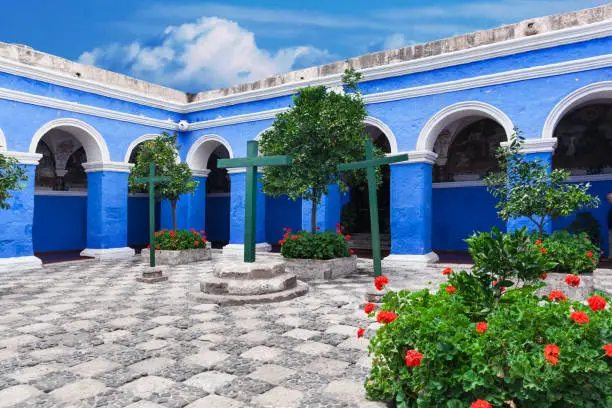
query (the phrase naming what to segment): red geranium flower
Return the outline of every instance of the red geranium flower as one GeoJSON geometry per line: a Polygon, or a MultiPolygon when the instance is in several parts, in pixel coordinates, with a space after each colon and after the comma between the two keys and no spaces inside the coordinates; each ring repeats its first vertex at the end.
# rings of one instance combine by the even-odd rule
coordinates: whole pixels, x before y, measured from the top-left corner
{"type": "Polygon", "coordinates": [[[538,240],[535,241],[535,244],[538,245],[538,246],[542,244],[542,241],[538,239],[538,240]]]}
{"type": "Polygon", "coordinates": [[[357,337],[360,338],[364,335],[365,331],[365,329],[363,328],[359,328],[357,331],[357,337]]]}
{"type": "Polygon", "coordinates": [[[454,286],[450,285],[446,287],[446,292],[450,294],[452,294],[457,290],[454,286]]]}
{"type": "Polygon", "coordinates": [[[588,255],[586,256],[590,258],[593,257],[593,252],[589,251],[589,253],[588,251],[586,255],[588,255]]]}
{"type": "Polygon", "coordinates": [[[376,277],[374,281],[374,284],[377,290],[382,290],[385,285],[389,283],[389,279],[386,276],[382,275],[377,277],[376,277]]]}
{"type": "Polygon", "coordinates": [[[285,239],[289,238],[289,234],[287,233],[286,232],[283,236],[284,240],[285,239]]]}
{"type": "Polygon", "coordinates": [[[476,326],[475,328],[479,333],[483,333],[487,331],[488,329],[488,324],[485,322],[479,322],[476,326]]]}
{"type": "Polygon", "coordinates": [[[578,287],[580,283],[580,277],[576,275],[568,274],[565,279],[564,282],[570,286],[573,287],[578,287]]]}
{"type": "Polygon", "coordinates": [[[160,246],[156,246],[155,248],[156,250],[160,250],[160,246]]]}
{"type": "Polygon", "coordinates": [[[158,232],[157,231],[153,233],[155,234],[153,235],[158,236],[158,232]]]}
{"type": "Polygon", "coordinates": [[[335,225],[338,229],[340,227],[340,223],[336,223],[335,225]]]}
{"type": "Polygon", "coordinates": [[[381,311],[377,316],[377,322],[380,323],[387,324],[392,322],[396,320],[397,316],[394,312],[390,311],[381,311]]]}
{"type": "Polygon", "coordinates": [[[285,240],[280,240],[278,241],[279,245],[283,245],[285,242],[285,240]]]}
{"type": "Polygon", "coordinates": [[[544,355],[546,359],[550,364],[554,366],[558,361],[558,357],[560,353],[560,349],[557,345],[553,345],[549,344],[545,346],[544,351],[544,355]]]}
{"type": "Polygon", "coordinates": [[[405,361],[407,366],[410,367],[416,367],[421,365],[421,362],[423,358],[423,355],[419,352],[415,350],[408,350],[405,357],[405,361]]]}
{"type": "Polygon", "coordinates": [[[201,241],[205,243],[206,243],[206,239],[205,238],[201,238],[201,241]]]}
{"type": "Polygon", "coordinates": [[[542,247],[541,246],[540,250],[542,254],[545,254],[546,253],[546,249],[542,247]]]}
{"type": "Polygon", "coordinates": [[[164,235],[164,230],[161,230],[160,233],[160,235],[164,235]]]}
{"type": "Polygon", "coordinates": [[[172,230],[169,231],[169,232],[172,238],[174,238],[176,235],[174,231],[172,230]]]}
{"type": "Polygon", "coordinates": [[[199,242],[198,241],[194,241],[193,245],[196,246],[200,245],[199,244],[199,242]]]}
{"type": "Polygon", "coordinates": [[[293,235],[292,237],[292,241],[293,239],[294,241],[298,239],[299,238],[295,235],[293,235]]]}
{"type": "Polygon", "coordinates": [[[453,270],[452,268],[448,267],[446,268],[442,271],[443,276],[444,275],[449,275],[453,270]]]}
{"type": "Polygon", "coordinates": [[[285,227],[283,227],[283,231],[287,231],[287,228],[285,227]]]}
{"type": "Polygon", "coordinates": [[[554,290],[550,292],[549,296],[548,296],[551,301],[557,300],[558,299],[563,301],[567,300],[565,295],[560,291],[554,290]]]}
{"type": "Polygon", "coordinates": [[[589,318],[587,314],[581,311],[575,311],[571,313],[570,318],[579,324],[585,324],[589,322],[589,318]]]}
{"type": "Polygon", "coordinates": [[[150,249],[150,245],[146,245],[148,246],[146,247],[150,249]]]}
{"type": "Polygon", "coordinates": [[[203,234],[204,236],[205,232],[204,230],[200,230],[199,232],[202,236],[203,234]]]}
{"type": "Polygon", "coordinates": [[[492,406],[485,400],[478,399],[472,403],[470,407],[473,408],[492,408],[492,406]]]}
{"type": "Polygon", "coordinates": [[[612,344],[607,344],[602,347],[604,350],[607,356],[612,357],[612,344]]]}
{"type": "Polygon", "coordinates": [[[541,276],[541,280],[546,280],[547,276],[548,276],[547,273],[542,273],[541,276]]]}
{"type": "Polygon", "coordinates": [[[604,310],[607,304],[606,300],[600,296],[594,295],[588,299],[588,304],[592,311],[604,310]]]}
{"type": "Polygon", "coordinates": [[[349,252],[352,256],[354,254],[354,250],[350,249],[352,250],[349,250],[349,252]]]}
{"type": "Polygon", "coordinates": [[[337,229],[336,232],[336,234],[341,234],[341,230],[337,229]]]}
{"type": "Polygon", "coordinates": [[[345,239],[348,240],[352,239],[351,238],[351,237],[348,233],[346,236],[345,234],[345,239]]]}
{"type": "Polygon", "coordinates": [[[370,314],[376,307],[376,305],[372,303],[367,303],[364,307],[364,311],[366,314],[370,314]]]}

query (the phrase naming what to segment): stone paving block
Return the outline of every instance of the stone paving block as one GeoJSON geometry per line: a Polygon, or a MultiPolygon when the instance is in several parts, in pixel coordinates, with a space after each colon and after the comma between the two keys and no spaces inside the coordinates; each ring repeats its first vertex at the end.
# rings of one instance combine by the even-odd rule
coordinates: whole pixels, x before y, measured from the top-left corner
{"type": "Polygon", "coordinates": [[[92,321],[88,320],[78,320],[62,325],[62,328],[68,332],[84,331],[88,331],[92,329],[96,326],[96,323],[92,321]]]}
{"type": "Polygon", "coordinates": [[[165,378],[154,376],[145,376],[122,386],[118,389],[129,392],[141,398],[146,399],[150,397],[154,393],[161,393],[172,386],[174,382],[165,378]]]}
{"type": "Polygon", "coordinates": [[[166,339],[175,337],[176,336],[180,333],[180,330],[174,327],[164,326],[166,325],[162,325],[147,331],[146,333],[158,338],[166,339]]]}
{"type": "Polygon", "coordinates": [[[170,366],[174,365],[176,363],[174,360],[167,358],[150,358],[128,366],[128,369],[137,373],[141,373],[149,375],[155,374],[170,366]]]}
{"type": "Polygon", "coordinates": [[[49,313],[31,317],[35,320],[42,322],[48,322],[60,319],[64,316],[56,312],[51,312],[53,313],[49,313]]]}
{"type": "Polygon", "coordinates": [[[97,376],[106,372],[114,370],[122,367],[121,365],[100,357],[90,361],[69,368],[69,372],[70,371],[82,377],[88,378],[97,376]]]}
{"type": "Polygon", "coordinates": [[[0,361],[10,360],[18,357],[19,353],[18,355],[17,351],[9,349],[2,349],[4,350],[0,350],[0,361]]]}
{"type": "Polygon", "coordinates": [[[73,303],[63,303],[59,304],[46,307],[47,309],[52,311],[53,312],[63,312],[74,309],[77,305],[73,303]]]}
{"type": "Polygon", "coordinates": [[[343,374],[349,365],[349,363],[342,361],[327,358],[319,357],[313,361],[309,364],[303,367],[303,370],[309,372],[327,376],[339,376],[343,374]]]}
{"type": "Polygon", "coordinates": [[[295,374],[296,372],[295,370],[272,364],[267,364],[256,368],[258,369],[248,375],[249,377],[276,385],[280,384],[281,382],[295,374]]]}
{"type": "Polygon", "coordinates": [[[207,312],[205,313],[196,314],[189,316],[193,319],[201,322],[210,321],[223,318],[223,315],[213,312],[207,312]]]}
{"type": "Polygon", "coordinates": [[[94,396],[103,392],[106,390],[104,383],[90,379],[86,379],[74,382],[73,382],[51,392],[50,395],[56,399],[68,403],[72,403],[94,396]]]}
{"type": "Polygon", "coordinates": [[[27,367],[6,375],[22,383],[27,383],[31,381],[39,378],[53,372],[59,371],[65,368],[64,366],[57,364],[38,364],[38,365],[27,367]]]}
{"type": "Polygon", "coordinates": [[[305,342],[295,347],[295,351],[306,354],[311,355],[319,355],[327,353],[333,350],[335,348],[325,343],[313,342],[305,342]]]}
{"type": "Polygon", "coordinates": [[[143,400],[130,404],[124,408],[164,408],[163,406],[149,401],[143,400]]]}
{"type": "Polygon", "coordinates": [[[209,395],[190,404],[185,408],[240,408],[244,407],[243,403],[232,399],[217,395],[209,395]]]}
{"type": "Polygon", "coordinates": [[[24,335],[19,335],[2,339],[0,342],[0,349],[5,348],[11,349],[15,349],[21,346],[40,341],[40,338],[29,334],[22,334],[24,335]]]}
{"type": "Polygon", "coordinates": [[[288,326],[293,327],[299,327],[304,325],[305,324],[304,320],[298,317],[292,316],[286,316],[282,318],[277,320],[278,323],[288,326]]]}
{"type": "Polygon", "coordinates": [[[343,335],[348,337],[351,336],[355,336],[357,332],[358,327],[356,327],[345,325],[334,325],[329,327],[326,331],[326,333],[330,333],[343,335]]]}
{"type": "Polygon", "coordinates": [[[236,339],[242,342],[256,344],[260,344],[264,342],[274,335],[269,332],[257,330],[255,331],[251,331],[240,336],[236,339]]]}
{"type": "Polygon", "coordinates": [[[303,329],[297,328],[299,329],[294,329],[287,332],[282,335],[302,340],[307,340],[320,334],[318,331],[309,330],[303,329]]]}
{"type": "Polygon", "coordinates": [[[253,401],[265,408],[278,408],[297,407],[304,396],[302,392],[278,386],[254,398],[253,401]]]}
{"type": "Polygon", "coordinates": [[[50,348],[37,350],[31,352],[30,355],[36,359],[43,361],[48,361],[55,360],[61,357],[68,355],[74,351],[74,349],[60,346],[50,348]]]}
{"type": "Polygon", "coordinates": [[[332,398],[349,403],[355,404],[357,403],[366,402],[365,397],[365,390],[363,384],[353,381],[344,379],[333,381],[328,384],[323,393],[330,395],[332,398]]]}
{"type": "Polygon", "coordinates": [[[124,330],[113,330],[115,331],[105,332],[101,333],[100,335],[105,343],[111,343],[116,342],[116,341],[132,334],[130,331],[124,330]]]}
{"type": "Polygon", "coordinates": [[[215,304],[197,304],[199,305],[192,306],[191,309],[192,309],[203,312],[209,311],[213,311],[219,309],[219,306],[215,304]]]}
{"type": "Polygon", "coordinates": [[[256,346],[241,354],[241,357],[261,361],[267,362],[273,360],[282,353],[282,350],[265,346],[256,346]]]}
{"type": "Polygon", "coordinates": [[[44,322],[40,322],[42,323],[37,323],[17,328],[16,330],[25,333],[33,334],[40,333],[45,333],[56,330],[58,326],[44,322]]]}
{"type": "Polygon", "coordinates": [[[135,346],[138,350],[139,349],[146,351],[150,351],[162,349],[168,345],[168,342],[163,340],[154,339],[146,342],[140,343],[135,346]]]}
{"type": "Polygon", "coordinates": [[[198,387],[202,389],[208,393],[214,393],[218,389],[224,386],[232,381],[236,376],[228,374],[221,372],[211,371],[198,374],[185,381],[184,383],[191,386],[198,387]]]}
{"type": "Polygon", "coordinates": [[[222,352],[207,350],[202,350],[197,354],[189,356],[184,359],[184,363],[193,364],[204,367],[209,368],[218,363],[224,360],[230,356],[222,352]]]}
{"type": "Polygon", "coordinates": [[[198,339],[202,341],[213,343],[217,344],[223,342],[225,338],[223,335],[214,333],[209,333],[201,336],[198,339]]]}
{"type": "Polygon", "coordinates": [[[359,338],[355,335],[356,336],[350,337],[336,346],[341,349],[354,349],[361,350],[367,353],[369,341],[364,338],[359,338]]]}
{"type": "Polygon", "coordinates": [[[3,408],[8,407],[12,407],[29,399],[37,396],[42,395],[42,392],[34,387],[27,385],[17,385],[0,391],[0,407],[3,408]]]}
{"type": "Polygon", "coordinates": [[[109,322],[108,322],[111,327],[113,327],[121,329],[128,329],[128,328],[136,326],[142,323],[142,320],[135,317],[124,317],[120,318],[114,319],[109,322]]]}
{"type": "Polygon", "coordinates": [[[181,316],[175,315],[162,315],[151,319],[151,321],[160,325],[167,325],[181,319],[181,316]]]}
{"type": "Polygon", "coordinates": [[[264,321],[259,319],[238,319],[236,322],[236,326],[245,330],[251,331],[265,327],[268,323],[264,321]]]}

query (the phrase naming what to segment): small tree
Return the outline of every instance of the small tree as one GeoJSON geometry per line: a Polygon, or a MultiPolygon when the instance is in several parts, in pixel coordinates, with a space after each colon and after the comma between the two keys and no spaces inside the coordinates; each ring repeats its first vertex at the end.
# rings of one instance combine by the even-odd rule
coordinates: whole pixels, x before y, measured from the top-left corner
{"type": "Polygon", "coordinates": [[[159,197],[170,201],[172,209],[172,216],[173,230],[177,230],[176,209],[176,205],[181,195],[194,192],[199,182],[192,180],[192,174],[189,166],[185,163],[177,163],[179,146],[176,143],[177,134],[170,135],[166,132],[164,132],[154,140],[144,142],[137,155],[135,164],[130,173],[129,180],[130,191],[148,191],[147,185],[142,183],[136,183],[134,179],[149,176],[149,163],[155,163],[156,167],[156,176],[162,176],[169,177],[171,180],[156,187],[159,197]]]}
{"type": "Polygon", "coordinates": [[[338,164],[352,162],[364,159],[366,133],[363,122],[367,114],[365,105],[357,87],[361,75],[352,69],[346,69],[343,79],[343,91],[330,89],[323,86],[302,88],[293,99],[294,104],[291,109],[278,115],[272,127],[261,136],[260,150],[263,155],[290,155],[293,165],[285,167],[270,167],[263,170],[263,189],[266,194],[273,196],[287,195],[295,201],[299,197],[312,201],[311,232],[316,233],[316,208],[323,196],[328,193],[328,186],[332,183],[337,184],[342,191],[347,191],[349,179],[355,183],[364,181],[364,172],[355,172],[345,177],[340,174],[337,169],[338,164]]]}
{"type": "Polygon", "coordinates": [[[595,207],[599,206],[599,198],[588,194],[589,183],[572,184],[567,182],[570,174],[567,170],[557,169],[550,171],[548,163],[538,160],[527,160],[521,152],[524,140],[519,131],[512,136],[509,144],[498,149],[497,155],[500,171],[490,175],[484,180],[489,192],[499,200],[495,207],[499,209],[498,214],[505,222],[511,218],[525,217],[534,223],[540,234],[544,234],[546,224],[557,218],[570,215],[576,211],[584,208],[595,207]]]}
{"type": "Polygon", "coordinates": [[[28,179],[25,169],[21,166],[19,166],[16,159],[0,154],[0,209],[9,209],[10,207],[8,201],[12,196],[11,191],[20,191],[23,187],[22,183],[28,180],[28,179]]]}

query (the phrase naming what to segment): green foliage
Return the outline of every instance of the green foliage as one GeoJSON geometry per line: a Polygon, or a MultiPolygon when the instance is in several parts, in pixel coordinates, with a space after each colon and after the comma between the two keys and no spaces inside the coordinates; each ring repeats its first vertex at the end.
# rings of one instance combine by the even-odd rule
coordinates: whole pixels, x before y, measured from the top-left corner
{"type": "MultiPolygon", "coordinates": [[[[302,88],[293,99],[294,104],[289,110],[278,115],[271,129],[263,133],[260,143],[261,155],[290,155],[292,162],[292,166],[265,167],[263,171],[263,189],[266,194],[273,196],[287,195],[293,199],[301,198],[312,201],[314,207],[319,204],[323,195],[327,194],[330,183],[336,183],[342,191],[347,191],[348,178],[354,181],[365,178],[365,172],[357,171],[348,176],[341,175],[337,168],[339,164],[365,160],[365,129],[363,122],[367,114],[361,94],[357,91],[357,83],[361,75],[353,70],[347,70],[343,78],[345,93],[329,90],[323,86],[302,88]]],[[[316,211],[312,211],[311,232],[315,233],[316,211]]]]}
{"type": "MultiPolygon", "coordinates": [[[[484,317],[472,318],[465,312],[473,307],[461,294],[461,288],[451,295],[442,289],[433,295],[428,290],[391,292],[385,295],[382,310],[394,310],[398,317],[392,323],[382,326],[371,340],[369,348],[373,359],[372,371],[365,384],[368,398],[378,400],[396,399],[397,407],[466,407],[479,398],[486,400],[492,405],[502,407],[507,400],[519,407],[603,407],[610,403],[610,385],[612,381],[612,359],[605,356],[602,346],[612,341],[612,313],[610,309],[594,312],[580,302],[572,301],[555,302],[535,296],[533,286],[521,289],[508,289],[499,305],[484,317]],[[408,367],[403,359],[408,349],[418,350],[424,357],[419,367],[408,367]],[[555,344],[560,347],[559,361],[554,366],[545,359],[544,349],[547,344],[555,344]],[[568,317],[573,310],[586,312],[591,322],[580,326],[568,317]],[[479,320],[488,323],[488,330],[481,334],[475,329],[479,320]]],[[[448,282],[457,285],[454,273],[448,282]]]]}
{"type": "Polygon", "coordinates": [[[23,183],[28,180],[28,178],[24,167],[17,164],[17,160],[11,157],[4,156],[0,152],[0,209],[9,209],[10,207],[8,201],[12,196],[11,191],[20,191],[23,187],[23,183]]]}
{"type": "Polygon", "coordinates": [[[172,207],[173,225],[173,229],[176,230],[176,203],[179,199],[181,195],[194,192],[198,185],[198,181],[193,181],[191,171],[187,163],[177,163],[179,146],[176,143],[177,134],[170,135],[166,132],[162,132],[164,133],[153,140],[144,142],[136,158],[136,162],[130,173],[129,180],[129,186],[131,191],[148,191],[148,185],[143,183],[137,183],[135,179],[149,176],[149,163],[155,163],[156,167],[156,176],[165,176],[170,178],[169,182],[161,183],[155,186],[156,196],[171,202],[172,207]]]}
{"type": "Polygon", "coordinates": [[[327,260],[337,258],[350,256],[350,250],[347,243],[347,238],[341,233],[335,233],[331,231],[320,232],[313,234],[304,230],[293,233],[289,228],[284,235],[283,240],[280,241],[281,245],[281,253],[283,257],[297,259],[308,259],[327,260]]]}
{"type": "Polygon", "coordinates": [[[489,192],[499,200],[496,206],[500,217],[506,221],[511,218],[525,217],[532,221],[537,228],[540,234],[544,234],[546,224],[557,218],[567,216],[583,208],[595,207],[599,206],[599,199],[587,193],[590,185],[586,183],[573,184],[567,182],[570,174],[567,170],[555,169],[550,172],[548,163],[538,160],[527,160],[521,152],[524,139],[518,132],[511,139],[509,146],[499,148],[497,155],[500,172],[489,176],[484,180],[489,192]]]}
{"type": "Polygon", "coordinates": [[[586,233],[589,237],[592,243],[600,247],[603,245],[603,242],[600,230],[599,222],[597,220],[590,212],[582,212],[577,214],[576,215],[576,220],[573,221],[568,228],[568,231],[575,234],[586,233]]]}
{"type": "Polygon", "coordinates": [[[556,264],[554,271],[559,272],[576,274],[593,272],[598,264],[601,253],[599,247],[592,242],[586,233],[576,234],[572,234],[564,230],[559,230],[554,232],[549,236],[542,237],[542,247],[546,249],[545,257],[556,264]]]}
{"type": "Polygon", "coordinates": [[[205,248],[207,243],[204,230],[199,232],[192,228],[191,230],[176,230],[176,231],[164,229],[158,232],[155,232],[154,242],[157,250],[181,250],[190,249],[205,248]]]}

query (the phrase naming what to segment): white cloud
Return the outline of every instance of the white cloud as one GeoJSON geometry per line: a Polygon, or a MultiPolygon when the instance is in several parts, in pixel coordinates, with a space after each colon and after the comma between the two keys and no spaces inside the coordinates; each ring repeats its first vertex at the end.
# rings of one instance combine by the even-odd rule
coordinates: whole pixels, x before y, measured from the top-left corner
{"type": "Polygon", "coordinates": [[[386,37],[383,43],[383,49],[388,50],[400,48],[404,47],[408,45],[408,41],[405,36],[401,33],[395,33],[386,37]]]}
{"type": "Polygon", "coordinates": [[[83,53],[79,58],[80,62],[126,73],[150,81],[195,92],[205,89],[226,87],[239,83],[253,81],[275,74],[306,66],[328,62],[337,58],[327,51],[308,46],[286,47],[273,52],[258,47],[253,33],[243,28],[233,21],[214,17],[203,17],[194,22],[166,28],[158,44],[145,46],[137,42],[129,44],[112,44],[83,53]]]}

